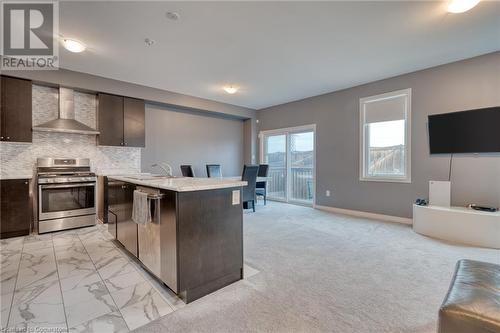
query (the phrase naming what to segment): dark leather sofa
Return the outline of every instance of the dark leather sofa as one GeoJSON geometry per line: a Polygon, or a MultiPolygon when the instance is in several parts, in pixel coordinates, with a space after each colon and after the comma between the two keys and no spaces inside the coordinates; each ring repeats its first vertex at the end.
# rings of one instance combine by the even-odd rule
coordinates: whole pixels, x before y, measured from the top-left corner
{"type": "Polygon", "coordinates": [[[448,292],[439,312],[439,318],[438,333],[500,333],[500,265],[470,260],[461,260],[457,263],[454,276],[448,292]]]}

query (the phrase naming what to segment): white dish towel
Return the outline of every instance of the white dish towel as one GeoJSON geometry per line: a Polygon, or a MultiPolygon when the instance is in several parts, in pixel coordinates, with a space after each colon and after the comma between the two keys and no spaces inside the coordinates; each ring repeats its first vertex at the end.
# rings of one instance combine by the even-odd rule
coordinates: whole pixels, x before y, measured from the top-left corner
{"type": "Polygon", "coordinates": [[[150,202],[148,199],[148,194],[144,192],[138,190],[134,190],[133,205],[132,219],[135,223],[143,225],[151,221],[151,215],[150,202]]]}

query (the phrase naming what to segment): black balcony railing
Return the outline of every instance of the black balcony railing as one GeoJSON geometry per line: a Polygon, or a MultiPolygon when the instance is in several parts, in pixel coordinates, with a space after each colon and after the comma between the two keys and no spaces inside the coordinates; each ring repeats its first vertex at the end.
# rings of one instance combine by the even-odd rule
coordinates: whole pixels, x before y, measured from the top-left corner
{"type": "MultiPolygon", "coordinates": [[[[313,171],[313,167],[292,167],[290,177],[290,199],[304,201],[312,201],[314,193],[313,171]]],[[[286,181],[286,168],[282,167],[270,167],[269,171],[268,192],[269,197],[279,199],[285,199],[287,195],[285,195],[287,186],[286,181]]]]}

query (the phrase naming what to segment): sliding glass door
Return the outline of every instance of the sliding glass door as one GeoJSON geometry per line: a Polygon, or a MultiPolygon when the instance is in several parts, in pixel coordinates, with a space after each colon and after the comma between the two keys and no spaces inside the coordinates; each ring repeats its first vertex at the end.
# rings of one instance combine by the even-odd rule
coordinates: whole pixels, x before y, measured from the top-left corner
{"type": "Polygon", "coordinates": [[[289,170],[290,176],[289,197],[289,201],[297,201],[312,204],[314,193],[314,131],[306,131],[308,132],[292,133],[289,134],[290,167],[289,170]]]}
{"type": "Polygon", "coordinates": [[[261,162],[269,165],[268,197],[275,200],[312,205],[314,201],[314,195],[315,175],[314,170],[315,156],[314,151],[315,143],[314,126],[309,126],[262,132],[261,138],[262,142],[262,150],[261,162]]]}
{"type": "Polygon", "coordinates": [[[287,171],[286,173],[287,165],[287,136],[283,134],[279,134],[275,135],[268,135],[264,136],[264,163],[269,165],[268,175],[270,179],[267,183],[267,194],[269,198],[282,201],[286,201],[287,197],[286,195],[287,181],[287,171]]]}

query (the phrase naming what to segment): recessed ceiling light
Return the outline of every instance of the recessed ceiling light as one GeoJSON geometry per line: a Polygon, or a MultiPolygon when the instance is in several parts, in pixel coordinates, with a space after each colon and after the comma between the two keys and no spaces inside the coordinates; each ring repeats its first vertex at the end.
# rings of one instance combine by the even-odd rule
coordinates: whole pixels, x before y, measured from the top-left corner
{"type": "Polygon", "coordinates": [[[448,5],[448,12],[455,13],[462,13],[467,11],[471,9],[477,5],[480,1],[481,0],[451,0],[448,5]]]}
{"type": "Polygon", "coordinates": [[[72,39],[63,39],[63,45],[67,50],[71,52],[78,53],[83,52],[86,48],[86,46],[82,43],[76,40],[72,39]]]}
{"type": "Polygon", "coordinates": [[[223,87],[224,91],[229,94],[233,94],[237,92],[239,88],[235,87],[231,85],[232,86],[227,86],[223,87]]]}
{"type": "Polygon", "coordinates": [[[149,38],[145,38],[144,43],[145,41],[146,46],[151,46],[156,43],[155,42],[155,41],[149,38]]]}
{"type": "Polygon", "coordinates": [[[172,12],[170,11],[166,13],[166,17],[171,20],[174,20],[175,21],[180,19],[180,14],[176,12],[172,12]]]}

